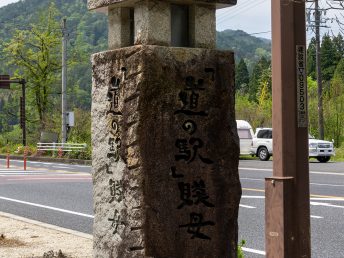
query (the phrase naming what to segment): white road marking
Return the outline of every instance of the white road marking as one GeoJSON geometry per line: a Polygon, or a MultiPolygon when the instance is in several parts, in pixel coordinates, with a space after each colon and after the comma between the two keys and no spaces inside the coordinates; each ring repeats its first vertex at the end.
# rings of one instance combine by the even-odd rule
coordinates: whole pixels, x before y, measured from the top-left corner
{"type": "Polygon", "coordinates": [[[265,196],[256,196],[242,195],[241,198],[254,199],[265,199],[265,196]]]}
{"type": "MultiPolygon", "coordinates": [[[[28,166],[30,163],[35,164],[52,165],[57,165],[64,166],[68,165],[72,167],[78,167],[89,168],[92,166],[86,165],[82,165],[70,164],[62,163],[58,163],[50,162],[52,163],[46,162],[32,161],[28,160],[27,162],[28,166]]],[[[12,160],[10,161],[17,162],[23,163],[23,160],[12,160]]],[[[3,158],[2,160],[4,160],[3,158]]]]}
{"type": "Polygon", "coordinates": [[[342,199],[334,198],[310,198],[310,200],[319,201],[344,201],[343,197],[342,199]]]}
{"type": "MultiPolygon", "coordinates": [[[[30,164],[37,164],[46,165],[51,166],[49,165],[58,166],[66,166],[66,164],[64,163],[56,163],[50,162],[52,163],[48,162],[44,162],[32,161],[28,160],[27,162],[28,166],[30,164]]],[[[23,160],[13,160],[14,164],[16,162],[20,163],[23,163],[23,160]]],[[[74,165],[70,164],[72,165],[70,166],[76,166],[74,165]]]]}
{"type": "Polygon", "coordinates": [[[40,175],[46,172],[35,171],[31,170],[33,171],[27,170],[29,171],[15,171],[8,173],[8,172],[6,173],[0,172],[0,176],[4,176],[7,175],[5,176],[16,175],[40,175]]]}
{"type": "MultiPolygon", "coordinates": [[[[344,200],[342,197],[341,199],[337,198],[310,198],[310,200],[321,201],[340,201],[340,202],[344,201],[344,200]]],[[[265,196],[256,196],[242,195],[241,198],[244,199],[265,199],[265,196]]]]}
{"type": "Polygon", "coordinates": [[[274,170],[270,169],[266,169],[268,168],[264,169],[256,168],[251,168],[239,167],[239,170],[245,170],[260,171],[264,171],[271,172],[274,170]]]}
{"type": "MultiPolygon", "coordinates": [[[[329,175],[344,176],[344,173],[338,172],[339,173],[334,172],[330,172],[314,171],[310,171],[310,174],[316,174],[329,175]]],[[[266,168],[264,169],[256,168],[247,168],[239,167],[239,170],[256,171],[261,171],[272,172],[273,170],[274,169],[270,169],[266,168]]]]}
{"type": "Polygon", "coordinates": [[[340,208],[344,209],[344,206],[330,204],[328,203],[312,202],[310,202],[311,205],[318,206],[323,206],[327,207],[340,208]]]}
{"type": "Polygon", "coordinates": [[[59,169],[71,169],[71,167],[63,166],[51,166],[59,169]]]}
{"type": "MultiPolygon", "coordinates": [[[[344,185],[333,184],[329,184],[315,183],[310,183],[310,185],[324,186],[337,187],[344,187],[344,185]]],[[[253,178],[240,178],[240,180],[255,181],[265,181],[265,179],[253,178]]]]}
{"type": "Polygon", "coordinates": [[[241,204],[238,206],[245,208],[251,209],[255,209],[257,207],[246,205],[241,204]]]}
{"type": "Polygon", "coordinates": [[[92,215],[81,213],[73,211],[62,209],[50,206],[43,205],[29,202],[19,200],[5,197],[0,196],[0,200],[3,200],[18,203],[27,205],[42,208],[52,210],[60,212],[74,215],[91,218],[94,218],[94,216],[92,215]]]}
{"type": "Polygon", "coordinates": [[[325,218],[324,217],[313,215],[311,215],[311,218],[321,219],[325,218]]]}
{"type": "Polygon", "coordinates": [[[73,176],[91,176],[91,174],[86,172],[79,172],[73,171],[75,172],[60,170],[27,170],[17,169],[15,170],[0,170],[0,177],[3,176],[19,176],[26,175],[24,176],[39,175],[44,175],[42,174],[50,175],[54,175],[73,176]]]}
{"type": "Polygon", "coordinates": [[[93,166],[87,165],[72,165],[72,166],[84,168],[90,168],[93,166]]]}
{"type": "Polygon", "coordinates": [[[311,185],[324,186],[339,187],[344,187],[344,185],[331,184],[327,184],[315,183],[310,183],[311,185]]]}
{"type": "Polygon", "coordinates": [[[324,172],[312,171],[309,173],[314,174],[329,175],[331,175],[344,176],[344,173],[340,173],[339,171],[339,173],[333,172],[324,172]]]}
{"type": "Polygon", "coordinates": [[[244,180],[253,181],[266,181],[264,179],[250,178],[240,178],[240,180],[244,180]]]}
{"type": "Polygon", "coordinates": [[[4,169],[0,169],[0,172],[13,171],[23,170],[23,167],[15,167],[17,168],[12,168],[6,169],[8,168],[4,169]]]}
{"type": "Polygon", "coordinates": [[[75,178],[61,177],[55,178],[57,177],[53,178],[45,177],[47,178],[40,178],[32,177],[30,178],[25,178],[11,179],[7,179],[7,181],[28,181],[45,180],[92,180],[92,178],[81,178],[83,177],[75,178]]]}
{"type": "Polygon", "coordinates": [[[246,252],[257,254],[264,255],[266,255],[266,252],[264,251],[254,249],[243,247],[242,246],[242,250],[246,252]]]}

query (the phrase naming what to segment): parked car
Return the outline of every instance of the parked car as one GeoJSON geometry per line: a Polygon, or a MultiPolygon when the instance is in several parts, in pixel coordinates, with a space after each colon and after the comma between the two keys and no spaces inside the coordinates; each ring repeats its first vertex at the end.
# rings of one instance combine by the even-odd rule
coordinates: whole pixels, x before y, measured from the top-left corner
{"type": "Polygon", "coordinates": [[[250,155],[251,153],[252,140],[253,136],[254,133],[251,125],[247,121],[243,120],[236,120],[237,126],[237,131],[239,136],[240,144],[240,155],[250,155]]]}
{"type": "MultiPolygon", "coordinates": [[[[272,128],[257,128],[252,140],[251,154],[258,157],[261,161],[267,161],[273,154],[272,128]]],[[[309,135],[309,158],[316,158],[320,162],[324,163],[329,161],[335,154],[333,142],[315,139],[313,136],[309,135]]]]}
{"type": "Polygon", "coordinates": [[[272,139],[272,129],[270,128],[257,128],[252,140],[251,153],[253,155],[259,157],[260,160],[265,161],[269,160],[271,155],[272,155],[273,146],[272,139]]]}
{"type": "Polygon", "coordinates": [[[332,158],[330,157],[335,155],[335,151],[334,149],[333,142],[315,139],[315,137],[311,135],[309,135],[309,157],[311,158],[315,158],[320,162],[325,163],[327,162],[332,158]]]}

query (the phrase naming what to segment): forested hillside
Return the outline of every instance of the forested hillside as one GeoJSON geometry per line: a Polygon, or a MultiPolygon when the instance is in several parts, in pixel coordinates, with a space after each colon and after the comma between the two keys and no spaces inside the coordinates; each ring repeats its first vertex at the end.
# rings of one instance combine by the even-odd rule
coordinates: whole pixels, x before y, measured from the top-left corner
{"type": "MultiPolygon", "coordinates": [[[[68,109],[76,113],[76,125],[69,133],[69,140],[77,142],[90,142],[91,69],[90,58],[92,53],[107,50],[107,16],[88,11],[86,7],[87,0],[24,0],[19,2],[0,8],[0,74],[9,74],[13,76],[27,79],[27,119],[28,141],[32,143],[36,143],[41,131],[49,131],[59,133],[61,129],[61,45],[62,39],[61,22],[62,18],[67,18],[68,40],[68,109]]],[[[271,42],[265,39],[254,37],[242,31],[227,30],[217,33],[217,48],[222,49],[229,49],[235,51],[236,61],[236,118],[247,120],[255,127],[260,126],[271,126],[272,100],[271,91],[272,87],[271,78],[271,42]]],[[[343,57],[344,53],[344,42],[342,37],[325,35],[321,46],[324,89],[325,138],[334,140],[338,148],[344,140],[344,93],[343,89],[344,79],[343,57]]],[[[20,144],[21,132],[19,125],[19,102],[20,92],[17,86],[12,85],[10,90],[0,90],[0,148],[9,140],[20,144]]],[[[315,52],[314,40],[312,40],[308,49],[309,98],[310,132],[317,135],[318,131],[317,122],[317,96],[315,64],[315,52]]]]}
{"type": "MultiPolygon", "coordinates": [[[[9,74],[15,77],[25,77],[28,81],[28,132],[32,139],[37,139],[40,130],[45,130],[59,132],[61,81],[61,47],[62,35],[60,26],[62,18],[66,18],[69,38],[68,51],[68,110],[75,110],[79,120],[89,112],[91,103],[91,73],[90,54],[107,49],[107,16],[88,11],[86,7],[87,0],[24,0],[19,2],[0,8],[0,64],[0,74],[9,74]],[[51,60],[44,65],[52,69],[48,75],[43,73],[33,73],[34,69],[40,71],[42,67],[36,63],[47,59],[51,60]],[[43,49],[39,50],[37,47],[40,37],[47,39],[45,43],[49,45],[50,52],[43,49]]],[[[251,36],[242,31],[234,31],[228,30],[218,33],[218,48],[235,50],[237,59],[244,58],[248,65],[248,70],[253,70],[254,64],[263,56],[269,59],[270,55],[270,42],[266,41],[251,36]]],[[[10,90],[2,90],[0,94],[0,132],[11,132],[15,135],[20,134],[18,107],[20,91],[10,90]]],[[[13,84],[12,89],[17,88],[13,84]]],[[[77,131],[75,127],[73,131],[77,131]]]]}
{"type": "MultiPolygon", "coordinates": [[[[91,78],[89,58],[91,54],[102,50],[106,50],[107,46],[107,19],[105,15],[93,12],[89,12],[86,7],[87,0],[71,0],[67,1],[59,0],[25,0],[0,8],[0,38],[2,42],[6,42],[12,38],[15,30],[23,30],[32,28],[31,24],[35,24],[39,23],[39,14],[48,8],[50,3],[54,2],[59,12],[56,18],[60,21],[63,17],[67,18],[67,25],[70,33],[69,55],[70,61],[68,79],[69,90],[73,93],[73,102],[78,107],[85,109],[90,108],[90,86],[91,78]]],[[[223,49],[231,49],[235,51],[237,59],[244,57],[251,71],[254,62],[258,60],[261,56],[270,57],[270,43],[255,37],[249,35],[242,31],[236,31],[228,30],[223,32],[219,32],[217,36],[218,44],[218,48],[223,49]]],[[[6,74],[8,73],[12,74],[17,67],[10,67],[5,64],[9,61],[2,57],[0,60],[0,74],[6,74]]],[[[56,88],[61,83],[56,80],[56,88]]],[[[0,52],[2,50],[0,44],[0,52]]]]}
{"type": "MultiPolygon", "coordinates": [[[[0,8],[0,42],[8,42],[13,36],[16,30],[31,30],[34,24],[39,24],[40,15],[45,13],[51,2],[55,3],[58,12],[55,18],[59,24],[62,18],[67,18],[67,23],[69,35],[68,56],[69,61],[68,70],[68,83],[70,92],[69,96],[73,96],[73,103],[77,106],[84,109],[89,109],[90,105],[90,93],[91,74],[89,58],[92,53],[107,49],[107,19],[104,15],[93,12],[88,12],[86,6],[87,0],[71,0],[67,1],[59,0],[54,1],[46,0],[25,0],[0,8]]],[[[1,54],[0,65],[0,74],[13,74],[18,67],[5,65],[10,61],[1,54]]],[[[59,93],[60,81],[56,80],[54,83],[55,93],[59,93]]],[[[2,52],[3,44],[0,44],[0,52],[2,52]]],[[[56,58],[62,59],[57,54],[56,58]]],[[[38,26],[44,26],[43,23],[38,26]]],[[[62,39],[61,32],[59,35],[62,39]]]]}

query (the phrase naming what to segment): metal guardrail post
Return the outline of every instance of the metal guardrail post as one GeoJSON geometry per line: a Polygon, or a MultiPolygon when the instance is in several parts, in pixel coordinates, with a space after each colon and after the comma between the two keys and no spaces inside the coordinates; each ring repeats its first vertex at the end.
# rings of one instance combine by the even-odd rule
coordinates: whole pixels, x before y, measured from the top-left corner
{"type": "Polygon", "coordinates": [[[8,149],[7,152],[7,168],[10,168],[10,153],[8,149]]]}
{"type": "Polygon", "coordinates": [[[24,171],[26,171],[27,159],[28,149],[27,151],[27,146],[25,146],[24,149],[24,161],[23,159],[24,163],[24,171]]]}

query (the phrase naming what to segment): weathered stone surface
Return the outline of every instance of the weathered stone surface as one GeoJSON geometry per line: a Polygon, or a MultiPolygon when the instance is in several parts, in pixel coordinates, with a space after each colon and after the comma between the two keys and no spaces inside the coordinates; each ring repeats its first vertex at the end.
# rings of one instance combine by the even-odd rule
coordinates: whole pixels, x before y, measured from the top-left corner
{"type": "Polygon", "coordinates": [[[109,49],[113,49],[117,48],[126,47],[132,45],[131,42],[130,35],[131,37],[130,24],[130,9],[128,8],[110,8],[112,9],[109,9],[108,17],[109,15],[108,24],[108,43],[109,49]]]}
{"type": "Polygon", "coordinates": [[[172,35],[171,30],[174,24],[171,20],[177,19],[178,15],[175,17],[171,17],[172,10],[171,1],[159,1],[146,0],[142,1],[124,1],[116,2],[108,7],[102,7],[108,9],[109,29],[109,50],[113,49],[135,45],[186,46],[197,48],[216,48],[216,7],[212,1],[207,4],[197,4],[199,1],[182,2],[185,4],[190,4],[189,8],[188,19],[188,34],[183,37],[188,39],[188,43],[179,45],[172,43],[172,37],[176,38],[178,35],[172,35]]]}
{"type": "Polygon", "coordinates": [[[135,22],[135,45],[154,45],[169,46],[171,39],[171,28],[170,19],[171,21],[170,3],[165,1],[139,1],[135,6],[135,12],[134,16],[135,22]]]}
{"type": "MultiPolygon", "coordinates": [[[[139,2],[142,2],[142,0],[88,0],[88,8],[91,10],[104,7],[107,7],[111,5],[115,5],[125,7],[131,7],[135,4],[139,2]]],[[[172,1],[168,0],[159,0],[162,2],[171,2],[183,4],[200,4],[215,5],[218,7],[216,8],[221,8],[231,6],[236,4],[238,0],[176,0],[172,1]]],[[[159,1],[154,1],[157,2],[159,1]]]]}
{"type": "Polygon", "coordinates": [[[189,15],[190,23],[190,34],[191,46],[197,48],[205,48],[216,49],[216,12],[213,6],[207,6],[193,5],[190,9],[190,17],[189,15]]]}
{"type": "Polygon", "coordinates": [[[94,224],[94,257],[198,258],[223,258],[236,257],[238,225],[237,220],[241,190],[238,173],[239,144],[236,129],[234,109],[234,58],[231,52],[197,49],[172,48],[157,46],[136,46],[101,53],[93,55],[92,126],[93,163],[95,213],[94,224]]]}

